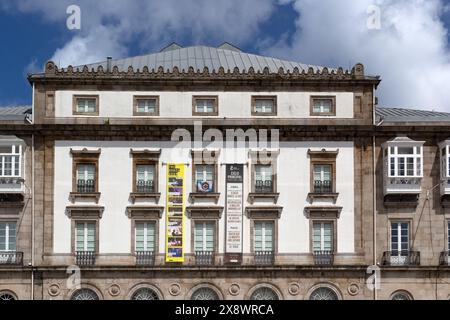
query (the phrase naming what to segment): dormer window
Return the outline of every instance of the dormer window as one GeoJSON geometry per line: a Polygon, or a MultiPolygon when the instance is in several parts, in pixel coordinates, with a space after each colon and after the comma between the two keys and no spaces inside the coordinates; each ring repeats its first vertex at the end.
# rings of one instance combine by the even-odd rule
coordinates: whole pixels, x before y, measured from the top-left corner
{"type": "Polygon", "coordinates": [[[410,139],[406,137],[398,137],[383,144],[384,159],[385,187],[385,194],[416,194],[421,192],[421,179],[423,175],[423,146],[424,142],[416,141],[410,139]]]}

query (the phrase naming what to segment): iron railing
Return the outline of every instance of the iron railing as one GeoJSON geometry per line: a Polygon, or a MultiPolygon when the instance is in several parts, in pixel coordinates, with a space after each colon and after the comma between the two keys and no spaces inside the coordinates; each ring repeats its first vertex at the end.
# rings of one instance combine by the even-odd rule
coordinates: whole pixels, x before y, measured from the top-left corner
{"type": "Polygon", "coordinates": [[[319,180],[315,180],[314,183],[314,193],[332,193],[332,181],[326,180],[323,181],[319,180]]]}
{"type": "Polygon", "coordinates": [[[273,191],[273,182],[270,180],[264,180],[266,181],[260,180],[256,180],[255,183],[255,192],[258,193],[272,193],[273,191]]]}
{"type": "Polygon", "coordinates": [[[154,181],[152,181],[138,180],[136,183],[136,191],[139,193],[153,193],[154,191],[154,181]]]}
{"type": "Polygon", "coordinates": [[[321,251],[315,251],[313,252],[314,260],[315,265],[325,265],[329,266],[333,265],[334,261],[334,252],[329,250],[323,250],[321,251]]]}
{"type": "Polygon", "coordinates": [[[387,251],[383,253],[382,264],[388,266],[416,266],[420,265],[420,251],[405,250],[400,251],[387,251]]]}
{"type": "Polygon", "coordinates": [[[439,260],[439,265],[444,266],[450,266],[450,252],[448,251],[445,251],[441,252],[439,260]]]}
{"type": "Polygon", "coordinates": [[[95,180],[77,180],[77,192],[80,193],[91,193],[95,192],[95,180]]]}
{"type": "Polygon", "coordinates": [[[76,254],[76,264],[79,266],[91,266],[95,264],[96,257],[96,253],[93,251],[77,251],[76,254]]]}
{"type": "Polygon", "coordinates": [[[15,252],[0,252],[0,265],[23,265],[23,252],[17,252],[13,251],[15,252]]]}
{"type": "Polygon", "coordinates": [[[136,265],[139,266],[150,266],[154,265],[155,261],[155,256],[153,251],[136,251],[135,253],[136,261],[136,265]]]}
{"type": "Polygon", "coordinates": [[[255,251],[254,260],[256,265],[273,265],[274,263],[274,252],[272,251],[255,251]]]}
{"type": "Polygon", "coordinates": [[[196,251],[195,254],[195,259],[196,265],[203,266],[207,266],[214,265],[214,252],[212,251],[196,251]]]}

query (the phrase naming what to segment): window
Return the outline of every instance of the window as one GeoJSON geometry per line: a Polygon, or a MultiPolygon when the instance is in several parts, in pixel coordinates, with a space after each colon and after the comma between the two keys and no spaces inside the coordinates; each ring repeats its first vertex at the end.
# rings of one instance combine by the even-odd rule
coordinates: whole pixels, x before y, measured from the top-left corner
{"type": "Polygon", "coordinates": [[[333,230],[333,222],[313,222],[313,251],[316,252],[324,252],[322,251],[332,252],[334,247],[333,230]]]}
{"type": "Polygon", "coordinates": [[[274,248],[273,242],[274,234],[273,236],[274,228],[274,222],[254,222],[254,252],[273,252],[274,248]]]}
{"type": "Polygon", "coordinates": [[[409,254],[409,222],[391,222],[391,263],[401,264],[406,262],[408,258],[409,254]]]}
{"type": "Polygon", "coordinates": [[[255,174],[255,192],[258,193],[270,193],[274,192],[274,184],[273,182],[274,178],[273,173],[273,169],[271,165],[263,165],[257,164],[254,166],[255,174]]]}
{"type": "Polygon", "coordinates": [[[205,96],[199,96],[195,97],[194,95],[193,100],[193,115],[202,116],[202,115],[217,116],[218,114],[218,97],[216,96],[207,97],[205,96]]]}
{"type": "Polygon", "coordinates": [[[333,187],[332,174],[333,176],[332,167],[334,167],[330,164],[315,164],[313,165],[314,175],[314,193],[332,193],[333,191],[333,187]]]}
{"type": "Polygon", "coordinates": [[[310,296],[310,300],[338,300],[338,297],[335,291],[329,288],[325,287],[319,287],[312,292],[310,296]]]}
{"type": "Polygon", "coordinates": [[[412,296],[407,292],[405,291],[396,291],[398,292],[394,292],[391,297],[391,300],[413,300],[412,296]]]}
{"type": "Polygon", "coordinates": [[[0,292],[0,301],[13,301],[18,299],[11,293],[7,292],[6,292],[0,292]]]}
{"type": "Polygon", "coordinates": [[[422,177],[422,147],[404,147],[390,146],[389,149],[389,177],[422,177]]]}
{"type": "Polygon", "coordinates": [[[74,96],[73,114],[76,115],[89,115],[98,116],[99,114],[99,106],[98,102],[99,100],[98,96],[74,96]]]}
{"type": "Polygon", "coordinates": [[[151,251],[152,253],[155,249],[155,240],[156,242],[155,234],[156,230],[155,229],[155,222],[136,222],[135,229],[135,251],[140,252],[146,252],[151,251]]]}
{"type": "Polygon", "coordinates": [[[75,248],[77,252],[96,252],[96,222],[76,222],[76,239],[75,248]]]}
{"type": "Polygon", "coordinates": [[[80,289],[78,290],[72,295],[71,300],[99,300],[99,298],[98,296],[93,290],[84,288],[85,289],[80,289]]]}
{"type": "Polygon", "coordinates": [[[131,298],[131,300],[159,300],[159,296],[156,292],[155,290],[148,288],[140,288],[134,292],[131,298]]]}
{"type": "Polygon", "coordinates": [[[215,165],[195,165],[195,188],[194,188],[196,192],[205,193],[209,193],[214,192],[215,188],[214,177],[215,179],[215,165]]]}
{"type": "Polygon", "coordinates": [[[277,293],[272,289],[268,287],[260,287],[253,292],[250,297],[250,300],[279,300],[279,297],[277,293]]]}
{"type": "Polygon", "coordinates": [[[155,191],[156,164],[139,164],[137,163],[135,168],[136,172],[136,183],[135,188],[136,192],[141,193],[154,193],[155,191]]]}
{"type": "Polygon", "coordinates": [[[194,248],[195,252],[210,252],[214,251],[214,236],[215,222],[195,222],[195,239],[194,248]]]}
{"type": "Polygon", "coordinates": [[[448,246],[447,248],[450,253],[450,222],[448,222],[447,238],[448,246]]]}
{"type": "Polygon", "coordinates": [[[76,165],[76,174],[77,192],[82,193],[92,193],[96,191],[96,164],[92,163],[80,163],[76,165]]]}
{"type": "Polygon", "coordinates": [[[21,163],[22,145],[9,145],[7,146],[0,146],[0,177],[21,177],[21,163]]]}
{"type": "Polygon", "coordinates": [[[134,116],[158,116],[159,114],[159,97],[157,96],[135,96],[134,99],[134,113],[133,111],[134,116]]]}
{"type": "Polygon", "coordinates": [[[218,300],[220,299],[218,295],[213,289],[206,287],[202,287],[194,291],[191,297],[191,300],[218,300]]]}
{"type": "Polygon", "coordinates": [[[335,116],[336,114],[335,106],[336,104],[336,98],[333,96],[328,97],[328,96],[321,97],[319,96],[312,96],[311,99],[311,116],[335,116]]]}
{"type": "Polygon", "coordinates": [[[273,116],[277,114],[277,109],[276,102],[277,100],[275,96],[253,96],[252,99],[252,115],[259,116],[268,116],[273,115],[273,116]]]}
{"type": "Polygon", "coordinates": [[[16,251],[16,222],[0,222],[0,251],[16,251]]]}

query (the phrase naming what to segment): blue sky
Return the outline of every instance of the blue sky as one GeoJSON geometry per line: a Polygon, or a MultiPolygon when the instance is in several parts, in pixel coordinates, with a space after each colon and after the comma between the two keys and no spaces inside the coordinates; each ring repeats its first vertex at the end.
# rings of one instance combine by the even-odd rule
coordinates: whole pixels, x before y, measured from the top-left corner
{"type": "Polygon", "coordinates": [[[2,0],[0,7],[0,26],[3,48],[0,52],[2,75],[0,79],[0,105],[31,104],[31,89],[26,78],[27,73],[41,70],[46,61],[50,59],[61,65],[90,63],[102,60],[107,56],[120,57],[137,55],[157,51],[174,40],[184,46],[199,44],[216,46],[226,41],[236,45],[245,51],[313,64],[347,68],[358,62],[365,64],[368,73],[382,75],[383,81],[378,94],[382,105],[450,111],[450,94],[447,85],[450,81],[450,54],[449,45],[450,13],[448,1],[438,0],[224,0],[209,1],[203,0],[168,1],[120,0],[78,1],[52,0],[2,0]],[[71,4],[78,4],[81,10],[82,30],[68,30],[66,26],[66,7],[71,4]],[[370,15],[367,9],[375,4],[380,10],[381,28],[372,30],[365,25],[370,15]]]}

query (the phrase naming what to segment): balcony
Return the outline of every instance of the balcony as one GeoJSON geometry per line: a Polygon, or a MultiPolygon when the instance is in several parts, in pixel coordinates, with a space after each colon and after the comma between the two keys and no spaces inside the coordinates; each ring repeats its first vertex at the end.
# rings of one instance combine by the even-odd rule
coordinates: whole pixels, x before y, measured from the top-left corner
{"type": "Polygon", "coordinates": [[[440,253],[439,264],[441,266],[450,266],[450,251],[444,251],[440,253]]]}
{"type": "Polygon", "coordinates": [[[264,180],[266,181],[260,180],[256,180],[255,183],[255,193],[272,193],[273,191],[273,182],[270,180],[264,180]]]}
{"type": "Polygon", "coordinates": [[[0,176],[0,194],[19,195],[23,196],[23,195],[25,191],[24,186],[24,179],[20,177],[10,177],[0,176]]]}
{"type": "Polygon", "coordinates": [[[0,266],[6,265],[21,266],[23,265],[23,252],[0,252],[0,266]]]}
{"type": "Polygon", "coordinates": [[[136,251],[135,253],[136,261],[136,265],[139,266],[153,266],[155,263],[155,255],[153,251],[136,251]]]}
{"type": "Polygon", "coordinates": [[[196,265],[201,266],[210,266],[214,265],[214,252],[212,251],[196,251],[195,254],[195,261],[196,265]]]}
{"type": "Polygon", "coordinates": [[[76,265],[81,266],[93,266],[95,263],[96,257],[96,253],[93,251],[77,251],[76,254],[76,265]]]}
{"type": "Polygon", "coordinates": [[[314,183],[314,193],[319,194],[328,194],[333,192],[333,186],[332,181],[326,180],[325,181],[315,180],[314,183]]]}
{"type": "Polygon", "coordinates": [[[254,260],[254,261],[256,265],[267,266],[274,265],[274,252],[272,251],[255,251],[254,260]]]}
{"type": "Polygon", "coordinates": [[[314,260],[314,264],[317,265],[328,266],[332,266],[334,262],[334,253],[333,251],[323,250],[321,251],[315,251],[313,252],[314,260]]]}
{"type": "Polygon", "coordinates": [[[139,193],[153,193],[155,192],[154,185],[154,181],[150,181],[138,180],[136,183],[136,192],[139,193]]]}
{"type": "Polygon", "coordinates": [[[385,177],[385,194],[419,194],[421,191],[421,182],[422,178],[418,177],[385,177]]]}
{"type": "Polygon", "coordinates": [[[383,253],[382,261],[382,265],[387,266],[420,266],[420,252],[414,251],[404,250],[406,251],[387,251],[383,253]]]}
{"type": "Polygon", "coordinates": [[[95,191],[95,180],[78,180],[77,183],[77,192],[80,193],[94,193],[95,191]]]}

